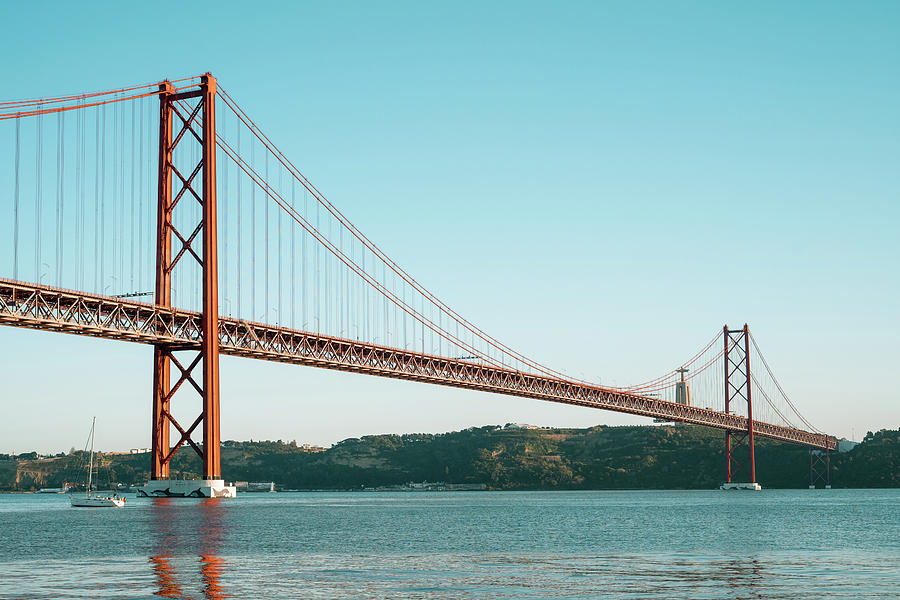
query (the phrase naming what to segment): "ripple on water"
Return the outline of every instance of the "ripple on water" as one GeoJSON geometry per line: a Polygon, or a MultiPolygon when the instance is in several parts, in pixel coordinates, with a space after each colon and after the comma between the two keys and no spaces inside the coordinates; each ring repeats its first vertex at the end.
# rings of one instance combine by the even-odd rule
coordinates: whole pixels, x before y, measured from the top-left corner
{"type": "Polygon", "coordinates": [[[886,598],[900,590],[900,490],[802,490],[739,495],[710,492],[594,492],[435,494],[283,494],[247,495],[236,500],[167,502],[130,500],[125,509],[108,512],[70,509],[65,497],[0,496],[0,598],[406,598],[414,599],[643,598],[886,598]]]}

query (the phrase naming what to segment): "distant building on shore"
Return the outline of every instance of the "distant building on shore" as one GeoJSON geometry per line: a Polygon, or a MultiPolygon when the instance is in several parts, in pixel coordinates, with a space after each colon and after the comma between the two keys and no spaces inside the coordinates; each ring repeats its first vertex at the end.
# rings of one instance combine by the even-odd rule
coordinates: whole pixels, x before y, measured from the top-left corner
{"type": "Polygon", "coordinates": [[[300,448],[303,452],[312,453],[324,452],[328,449],[320,446],[316,446],[308,444],[302,444],[300,448]]]}
{"type": "Polygon", "coordinates": [[[252,492],[276,492],[274,482],[256,482],[236,481],[235,486],[237,491],[245,493],[252,492]]]}
{"type": "Polygon", "coordinates": [[[488,489],[486,483],[461,483],[429,482],[425,481],[423,482],[409,482],[405,484],[391,485],[364,488],[362,491],[371,492],[431,492],[454,491],[483,491],[488,489]]]}

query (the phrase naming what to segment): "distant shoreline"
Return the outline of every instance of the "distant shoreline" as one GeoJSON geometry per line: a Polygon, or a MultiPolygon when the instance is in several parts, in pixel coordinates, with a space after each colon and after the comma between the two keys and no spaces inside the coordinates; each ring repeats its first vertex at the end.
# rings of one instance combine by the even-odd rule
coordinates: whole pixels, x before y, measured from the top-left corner
{"type": "MultiPolygon", "coordinates": [[[[276,490],[319,491],[391,491],[411,493],[444,488],[520,491],[707,490],[717,489],[725,479],[724,441],[720,431],[696,426],[677,424],[562,429],[509,424],[505,426],[492,425],[441,434],[372,435],[344,440],[327,449],[280,441],[222,442],[223,479],[244,487],[272,483],[276,490]]],[[[869,433],[859,445],[846,444],[843,452],[831,452],[828,477],[833,488],[882,489],[900,487],[900,476],[891,465],[900,464],[900,429],[869,433]]],[[[85,452],[75,452],[42,459],[33,454],[0,457],[0,492],[37,492],[39,488],[58,488],[84,481],[85,452]]],[[[758,438],[756,445],[756,478],[764,489],[806,489],[810,481],[810,450],[804,446],[758,438]]],[[[144,484],[150,478],[148,453],[98,453],[100,486],[121,489],[144,484]]],[[[199,479],[200,459],[192,452],[179,452],[171,462],[171,479],[199,479]]],[[[739,470],[733,481],[746,481],[747,473],[739,470]]],[[[823,470],[817,485],[825,487],[823,470]]]]}

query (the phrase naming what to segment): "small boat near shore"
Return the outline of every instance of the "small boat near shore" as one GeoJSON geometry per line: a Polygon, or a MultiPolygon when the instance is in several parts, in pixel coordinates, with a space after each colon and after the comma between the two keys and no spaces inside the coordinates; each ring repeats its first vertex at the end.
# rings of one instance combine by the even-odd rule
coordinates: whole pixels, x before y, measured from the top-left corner
{"type": "Polygon", "coordinates": [[[93,484],[93,476],[94,439],[96,418],[94,416],[89,438],[90,448],[90,457],[88,471],[87,491],[85,496],[71,494],[69,498],[72,507],[98,508],[107,507],[112,507],[119,508],[124,507],[125,499],[118,496],[118,494],[111,495],[94,495],[92,490],[93,484]]]}
{"type": "Polygon", "coordinates": [[[125,499],[121,498],[116,495],[112,496],[94,496],[90,495],[86,497],[70,497],[71,506],[76,507],[123,507],[125,503],[125,499]]]}

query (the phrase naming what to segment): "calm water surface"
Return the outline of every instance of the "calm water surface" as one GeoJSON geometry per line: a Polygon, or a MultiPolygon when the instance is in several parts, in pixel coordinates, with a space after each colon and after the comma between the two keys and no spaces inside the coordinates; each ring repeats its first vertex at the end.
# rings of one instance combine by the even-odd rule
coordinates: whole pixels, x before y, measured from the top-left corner
{"type": "Polygon", "coordinates": [[[305,493],[249,494],[230,500],[129,500],[125,509],[72,509],[63,495],[0,495],[0,598],[457,598],[488,599],[567,598],[900,598],[900,490],[766,491],[759,493],[704,491],[651,492],[305,493]]]}

